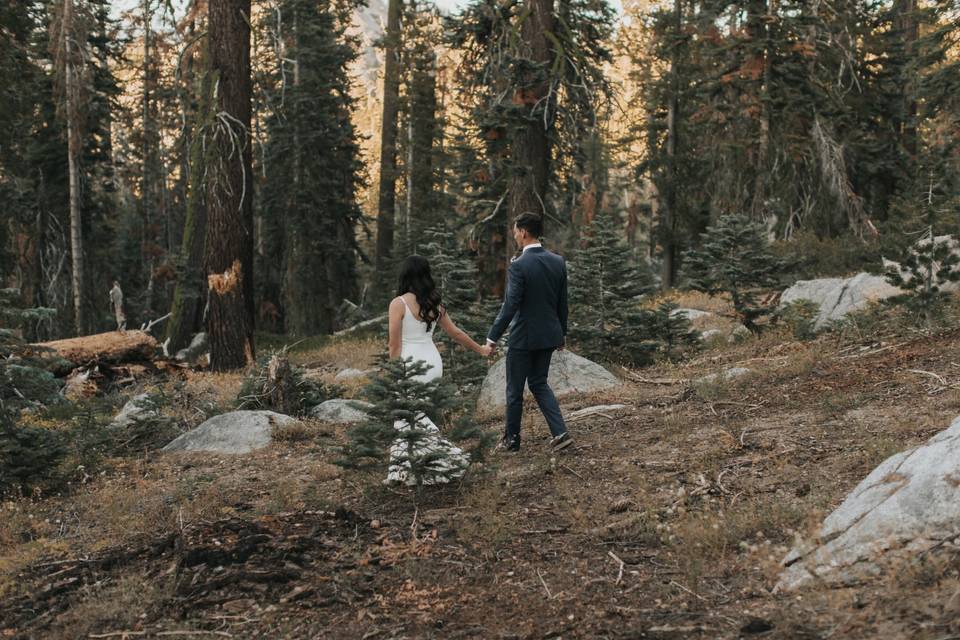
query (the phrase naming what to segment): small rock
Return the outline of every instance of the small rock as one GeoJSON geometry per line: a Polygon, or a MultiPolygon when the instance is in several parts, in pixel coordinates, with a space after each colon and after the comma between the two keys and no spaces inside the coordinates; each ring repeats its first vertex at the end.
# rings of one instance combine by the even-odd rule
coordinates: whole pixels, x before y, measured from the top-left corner
{"type": "MultiPolygon", "coordinates": [[[[549,375],[549,383],[557,396],[575,393],[589,393],[614,388],[622,384],[615,376],[600,365],[567,350],[554,352],[549,375]]],[[[477,405],[480,409],[500,409],[506,404],[505,392],[506,386],[506,358],[504,357],[491,367],[482,385],[477,405]]]]}
{"type": "Polygon", "coordinates": [[[293,417],[270,411],[255,411],[241,410],[214,416],[192,430],[183,434],[164,447],[164,451],[172,452],[179,451],[192,452],[197,451],[219,453],[242,454],[266,447],[271,441],[274,427],[297,422],[293,417]]]}
{"type": "Polygon", "coordinates": [[[189,346],[177,352],[175,357],[178,361],[194,363],[199,363],[203,356],[207,355],[209,346],[208,341],[208,337],[205,332],[201,332],[193,336],[189,346]]]}
{"type": "Polygon", "coordinates": [[[703,310],[688,308],[678,308],[671,311],[670,316],[675,318],[681,315],[686,315],[687,319],[692,323],[698,320],[713,318],[715,314],[703,310]]]}
{"type": "Polygon", "coordinates": [[[752,372],[752,369],[741,367],[732,367],[721,372],[707,375],[694,380],[694,383],[711,383],[721,381],[730,381],[748,374],[752,372]]]}
{"type": "Polygon", "coordinates": [[[335,381],[344,381],[357,379],[367,377],[375,371],[373,369],[363,370],[348,368],[337,373],[335,377],[335,381]]]}
{"type": "Polygon", "coordinates": [[[159,415],[155,403],[147,393],[136,395],[126,402],[119,413],[112,420],[107,427],[112,428],[123,428],[128,426],[135,421],[142,418],[154,417],[159,415]]]}
{"type": "Polygon", "coordinates": [[[328,400],[313,408],[310,413],[311,417],[327,422],[339,424],[351,424],[365,421],[368,416],[366,411],[373,406],[369,403],[358,401],[341,399],[328,400]]]}

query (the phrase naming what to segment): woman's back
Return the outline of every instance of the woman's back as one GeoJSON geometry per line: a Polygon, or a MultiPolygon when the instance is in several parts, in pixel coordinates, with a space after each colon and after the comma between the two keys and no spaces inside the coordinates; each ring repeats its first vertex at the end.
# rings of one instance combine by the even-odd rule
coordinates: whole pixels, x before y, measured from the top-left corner
{"type": "Polygon", "coordinates": [[[402,323],[401,337],[402,345],[400,357],[423,361],[431,367],[422,379],[429,380],[440,377],[442,373],[442,361],[439,353],[433,341],[433,331],[437,323],[433,321],[428,331],[427,323],[419,318],[419,309],[415,297],[408,293],[400,297],[405,307],[402,323]]]}

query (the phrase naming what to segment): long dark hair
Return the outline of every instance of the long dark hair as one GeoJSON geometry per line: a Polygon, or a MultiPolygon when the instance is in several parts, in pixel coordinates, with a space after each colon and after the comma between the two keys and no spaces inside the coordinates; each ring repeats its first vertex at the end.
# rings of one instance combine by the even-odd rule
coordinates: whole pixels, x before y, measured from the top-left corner
{"type": "Polygon", "coordinates": [[[426,258],[418,255],[411,255],[405,259],[401,266],[398,284],[397,295],[401,296],[409,292],[414,294],[418,304],[420,319],[426,323],[428,333],[441,315],[441,295],[432,277],[429,262],[426,258]]]}

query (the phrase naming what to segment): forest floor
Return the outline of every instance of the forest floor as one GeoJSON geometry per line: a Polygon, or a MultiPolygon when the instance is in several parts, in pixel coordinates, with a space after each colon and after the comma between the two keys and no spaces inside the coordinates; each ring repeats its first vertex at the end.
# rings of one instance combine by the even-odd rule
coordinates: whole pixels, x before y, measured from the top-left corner
{"type": "MultiPolygon", "coordinates": [[[[109,470],[66,496],[6,502],[0,517],[0,637],[51,638],[220,637],[251,638],[914,638],[943,640],[960,636],[960,558],[948,553],[926,555],[859,585],[774,593],[780,562],[796,536],[808,534],[879,461],[944,429],[960,412],[960,393],[937,380],[960,380],[960,332],[895,331],[882,335],[830,337],[800,343],[779,332],[705,352],[687,362],[634,371],[622,388],[595,396],[563,398],[564,411],[617,402],[628,406],[571,423],[575,446],[552,458],[542,417],[531,405],[525,413],[523,451],[495,457],[459,485],[426,492],[416,505],[409,492],[382,487],[376,477],[341,470],[332,463],[344,428],[316,423],[285,431],[268,449],[245,457],[148,453],[136,459],[112,460],[109,470]],[[731,382],[691,384],[686,381],[733,366],[749,367],[753,372],[731,382]]],[[[240,377],[191,373],[186,382],[158,381],[180,395],[183,410],[235,394],[240,377]]],[[[327,370],[362,363],[377,347],[367,340],[298,355],[302,362],[327,370]]],[[[488,415],[483,424],[499,431],[499,416],[488,415]]]]}

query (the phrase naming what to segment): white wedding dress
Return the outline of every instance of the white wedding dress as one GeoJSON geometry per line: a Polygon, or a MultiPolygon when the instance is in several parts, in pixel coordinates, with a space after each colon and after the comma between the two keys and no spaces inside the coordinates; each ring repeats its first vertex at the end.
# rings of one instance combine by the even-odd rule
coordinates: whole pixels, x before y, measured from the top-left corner
{"type": "MultiPolygon", "coordinates": [[[[416,418],[420,428],[429,432],[428,436],[416,445],[418,449],[408,456],[408,443],[399,437],[391,446],[390,453],[391,462],[385,484],[403,483],[413,487],[417,481],[410,472],[409,458],[440,452],[445,454],[433,464],[437,474],[422,478],[423,484],[440,484],[462,476],[469,463],[467,454],[441,436],[439,430],[430,418],[422,414],[416,418]]],[[[425,362],[431,368],[415,379],[425,382],[440,378],[443,371],[441,356],[433,340],[433,327],[428,332],[426,323],[416,318],[405,300],[401,297],[405,307],[401,335],[401,358],[425,362]]],[[[394,427],[401,432],[410,428],[406,421],[396,421],[394,427]]]]}

